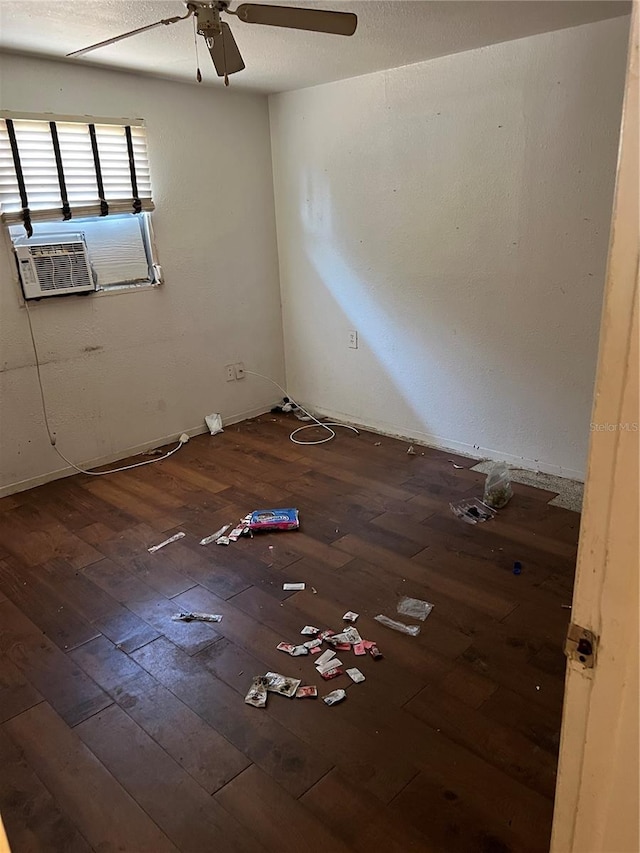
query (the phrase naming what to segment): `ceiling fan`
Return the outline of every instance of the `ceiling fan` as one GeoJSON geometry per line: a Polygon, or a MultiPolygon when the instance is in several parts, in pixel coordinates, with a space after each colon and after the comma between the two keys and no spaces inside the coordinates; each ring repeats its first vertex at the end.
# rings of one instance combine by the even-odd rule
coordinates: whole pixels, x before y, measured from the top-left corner
{"type": "MultiPolygon", "coordinates": [[[[228,0],[216,0],[216,2],[186,2],[187,11],[185,15],[167,18],[69,53],[67,57],[77,57],[93,50],[98,49],[162,25],[170,25],[194,16],[196,23],[197,33],[203,37],[210,53],[218,76],[223,77],[228,86],[228,75],[242,71],[245,65],[228,23],[221,19],[221,14],[233,15],[246,23],[266,25],[347,36],[353,35],[357,26],[357,16],[351,13],[305,8],[249,3],[244,3],[231,11],[228,0]]],[[[198,68],[198,83],[202,79],[198,68]]]]}

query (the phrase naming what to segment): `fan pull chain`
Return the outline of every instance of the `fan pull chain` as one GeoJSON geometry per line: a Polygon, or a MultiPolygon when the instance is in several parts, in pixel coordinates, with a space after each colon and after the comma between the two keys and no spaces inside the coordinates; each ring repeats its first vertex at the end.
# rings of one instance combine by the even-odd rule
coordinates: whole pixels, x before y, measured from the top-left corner
{"type": "Polygon", "coordinates": [[[196,18],[194,15],[193,19],[194,39],[194,44],[196,59],[197,70],[196,77],[197,82],[200,83],[202,82],[202,76],[201,71],[199,65],[198,46],[197,41],[197,33],[196,18]]]}
{"type": "Polygon", "coordinates": [[[229,87],[229,82],[227,70],[226,51],[225,33],[223,28],[221,28],[220,36],[222,40],[223,51],[224,63],[224,81],[225,87],[229,87]]]}

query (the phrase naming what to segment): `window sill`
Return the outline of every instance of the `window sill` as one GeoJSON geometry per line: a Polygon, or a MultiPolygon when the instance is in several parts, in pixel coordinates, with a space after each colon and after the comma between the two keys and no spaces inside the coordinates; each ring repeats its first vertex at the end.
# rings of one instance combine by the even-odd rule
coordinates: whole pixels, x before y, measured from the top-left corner
{"type": "Polygon", "coordinates": [[[159,289],[162,285],[158,283],[149,283],[145,284],[115,285],[95,291],[90,294],[93,297],[101,297],[118,295],[145,292],[159,289]]]}

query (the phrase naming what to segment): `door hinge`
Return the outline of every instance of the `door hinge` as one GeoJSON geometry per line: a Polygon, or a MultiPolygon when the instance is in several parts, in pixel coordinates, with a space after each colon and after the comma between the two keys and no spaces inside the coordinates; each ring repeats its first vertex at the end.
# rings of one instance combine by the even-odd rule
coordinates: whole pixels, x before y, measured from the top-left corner
{"type": "Polygon", "coordinates": [[[594,667],[597,642],[597,637],[590,631],[574,623],[571,623],[568,630],[565,646],[565,654],[569,659],[574,661],[581,665],[585,669],[594,667]]]}

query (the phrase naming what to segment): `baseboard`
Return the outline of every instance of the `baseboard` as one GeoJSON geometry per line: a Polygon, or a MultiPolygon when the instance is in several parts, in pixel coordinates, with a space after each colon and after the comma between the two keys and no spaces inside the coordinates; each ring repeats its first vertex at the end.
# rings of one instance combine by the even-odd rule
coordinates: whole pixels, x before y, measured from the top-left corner
{"type": "MultiPolygon", "coordinates": [[[[179,437],[183,432],[192,437],[206,433],[208,428],[204,424],[182,430],[178,433],[156,438],[142,444],[120,450],[115,453],[87,461],[77,462],[80,466],[89,470],[116,462],[177,441],[179,437]]],[[[77,473],[73,468],[68,466],[52,471],[11,484],[0,486],[0,498],[21,492],[60,479],[71,476],[77,473]]],[[[271,411],[272,405],[249,410],[223,418],[223,424],[229,426],[271,411]]]]}
{"type": "Polygon", "coordinates": [[[310,410],[319,416],[354,426],[361,429],[443,450],[455,452],[473,459],[503,461],[514,467],[558,476],[583,482],[585,478],[584,472],[541,461],[513,455],[489,448],[471,445],[417,430],[407,433],[402,427],[384,422],[379,422],[364,424],[355,420],[348,414],[311,406],[310,410]]]}

